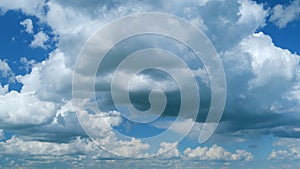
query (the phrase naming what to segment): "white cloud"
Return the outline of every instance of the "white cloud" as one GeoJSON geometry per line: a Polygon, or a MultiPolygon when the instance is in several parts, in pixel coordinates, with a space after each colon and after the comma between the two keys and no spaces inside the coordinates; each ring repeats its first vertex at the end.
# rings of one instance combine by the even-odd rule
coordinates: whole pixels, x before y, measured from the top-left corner
{"type": "Polygon", "coordinates": [[[287,50],[276,47],[272,41],[271,37],[261,32],[254,34],[243,40],[240,44],[241,50],[246,53],[248,53],[251,57],[251,67],[256,77],[252,82],[251,80],[251,85],[255,87],[265,85],[270,82],[277,78],[282,78],[288,81],[292,79],[295,75],[298,65],[299,61],[299,56],[291,53],[287,50]],[[261,48],[262,45],[265,48],[261,48]]]}
{"type": "Polygon", "coordinates": [[[2,86],[0,82],[0,95],[5,95],[8,91],[8,89],[9,85],[7,84],[3,86],[2,86]]]}
{"type": "Polygon", "coordinates": [[[6,77],[6,75],[7,77],[9,73],[7,73],[11,71],[11,70],[9,66],[8,65],[5,60],[0,60],[0,70],[2,74],[2,76],[6,77]]]}
{"type": "Polygon", "coordinates": [[[267,11],[263,9],[263,6],[256,3],[257,2],[246,0],[238,0],[238,1],[241,5],[239,8],[239,13],[240,17],[238,21],[239,24],[249,24],[253,23],[253,25],[255,28],[256,29],[260,26],[264,26],[265,24],[265,17],[261,17],[267,15],[267,11]]]}
{"type": "MultiPolygon", "coordinates": [[[[109,157],[114,157],[114,155],[107,152],[102,149],[97,145],[93,142],[88,139],[80,138],[78,137],[71,141],[67,143],[43,142],[37,141],[23,140],[15,136],[12,137],[12,138],[4,142],[0,142],[0,149],[3,155],[23,155],[30,156],[34,159],[34,156],[44,156],[49,159],[53,158],[54,160],[58,156],[62,159],[69,156],[69,158],[75,158],[74,154],[81,154],[85,158],[88,156],[93,159],[109,157]]],[[[253,160],[252,154],[243,150],[237,150],[233,153],[229,152],[220,146],[214,145],[210,148],[206,147],[202,148],[198,147],[194,149],[188,148],[181,154],[176,147],[177,143],[170,143],[162,142],[158,151],[155,158],[163,159],[178,158],[183,158],[187,160],[224,161],[248,161],[253,160]]],[[[131,141],[125,142],[119,142],[113,146],[120,155],[131,156],[143,157],[147,157],[150,155],[141,153],[141,151],[149,148],[149,146],[141,143],[138,139],[132,139],[131,141]]]]}
{"type": "Polygon", "coordinates": [[[96,111],[95,113],[90,115],[87,111],[77,110],[78,116],[80,120],[81,124],[87,133],[96,143],[102,147],[107,151],[115,155],[123,156],[128,157],[143,157],[149,155],[142,153],[150,148],[150,144],[144,143],[140,139],[131,138],[130,140],[126,140],[118,139],[112,128],[114,126],[118,126],[121,122],[121,117],[120,113],[115,111],[107,112],[98,112],[95,110],[88,110],[91,111],[96,111]]]}
{"type": "Polygon", "coordinates": [[[9,73],[11,70],[8,64],[7,63],[7,62],[0,60],[0,70],[2,74],[0,74],[4,77],[7,77],[9,73]]]}
{"type": "Polygon", "coordinates": [[[60,50],[56,50],[49,54],[49,58],[45,61],[33,65],[31,73],[23,76],[19,77],[19,81],[23,83],[22,92],[35,92],[39,99],[46,100],[55,102],[59,102],[64,99],[67,100],[71,98],[71,92],[72,78],[73,72],[70,65],[67,57],[60,50]]]}
{"type": "Polygon", "coordinates": [[[7,155],[9,154],[14,155],[18,154],[19,155],[38,155],[53,156],[57,156],[68,155],[76,153],[93,153],[93,152],[98,154],[104,156],[105,152],[103,151],[90,141],[83,139],[77,138],[72,141],[69,143],[55,143],[47,142],[33,141],[29,141],[23,140],[17,137],[13,136],[13,137],[5,142],[1,142],[0,145],[0,149],[2,153],[7,155]]]}
{"type": "Polygon", "coordinates": [[[13,72],[8,64],[5,60],[1,60],[0,58],[0,76],[8,79],[10,83],[11,82],[14,82],[15,80],[15,76],[13,72]]]}
{"type": "Polygon", "coordinates": [[[35,35],[34,34],[34,38],[30,45],[30,47],[31,47],[35,48],[40,47],[45,49],[48,48],[46,44],[46,43],[49,39],[48,35],[41,31],[39,32],[35,35]]]}
{"type": "Polygon", "coordinates": [[[129,141],[125,141],[119,140],[117,142],[113,143],[109,143],[111,148],[109,149],[108,150],[113,153],[120,156],[131,157],[147,157],[148,155],[143,153],[143,151],[147,150],[151,147],[150,146],[149,144],[142,143],[141,140],[133,138],[129,141]]]}
{"type": "Polygon", "coordinates": [[[273,160],[284,160],[299,159],[299,150],[298,153],[294,151],[295,152],[293,152],[289,150],[272,150],[272,151],[269,156],[268,159],[273,160]]]}
{"type": "MultiPolygon", "coordinates": [[[[231,50],[226,52],[222,57],[227,74],[230,79],[243,74],[249,74],[242,79],[238,79],[245,81],[246,86],[249,90],[261,87],[270,87],[270,85],[283,86],[283,84],[295,85],[298,76],[299,66],[299,56],[285,49],[280,48],[274,45],[270,36],[261,32],[255,33],[243,39],[236,47],[231,50]]],[[[244,93],[239,93],[240,97],[245,99],[247,94],[247,90],[239,91],[241,90],[236,90],[236,92],[242,92],[244,93]]],[[[286,90],[278,94],[284,97],[286,90]]],[[[235,82],[234,80],[229,82],[235,82]]]]}
{"type": "Polygon", "coordinates": [[[177,142],[171,143],[163,142],[161,143],[160,144],[160,148],[157,153],[157,154],[159,158],[176,158],[180,157],[181,154],[177,147],[178,143],[177,142]]]}
{"type": "Polygon", "coordinates": [[[189,159],[208,160],[212,160],[231,161],[249,161],[253,160],[253,157],[251,153],[247,152],[244,150],[236,150],[235,153],[232,153],[228,151],[222,147],[217,145],[213,145],[212,147],[197,147],[194,149],[189,148],[185,149],[183,153],[185,157],[189,159]]]}
{"type": "Polygon", "coordinates": [[[0,108],[1,106],[0,115],[0,122],[1,126],[9,126],[32,125],[39,125],[45,123],[51,119],[55,114],[56,109],[56,105],[54,103],[50,102],[45,102],[41,101],[32,93],[19,93],[15,91],[10,92],[0,96],[0,108]]]}
{"type": "Polygon", "coordinates": [[[33,24],[31,19],[26,19],[23,21],[19,23],[23,26],[24,26],[26,32],[30,34],[33,33],[33,24]]]}
{"type": "Polygon", "coordinates": [[[274,148],[275,148],[269,155],[268,159],[271,160],[299,160],[300,158],[300,139],[298,138],[278,138],[274,143],[274,148]]]}
{"type": "Polygon", "coordinates": [[[112,142],[113,146],[109,149],[104,150],[98,145],[94,142],[88,139],[80,138],[78,137],[72,140],[67,143],[45,142],[38,141],[24,140],[15,136],[14,136],[5,142],[0,142],[0,146],[1,154],[8,155],[18,155],[41,156],[49,156],[49,158],[59,156],[68,156],[72,157],[75,154],[80,154],[87,155],[93,158],[98,158],[113,157],[117,154],[121,156],[134,157],[143,157],[148,154],[142,154],[141,151],[148,149],[150,145],[142,144],[140,140],[134,138],[129,141],[124,141],[112,142]],[[109,153],[114,151],[114,154],[109,153]]]}
{"type": "Polygon", "coordinates": [[[81,124],[89,135],[90,137],[100,139],[106,138],[110,139],[114,139],[115,135],[111,132],[113,126],[118,126],[121,122],[121,118],[120,113],[115,111],[109,112],[97,112],[97,110],[94,110],[95,114],[90,114],[86,111],[78,110],[77,113],[78,113],[78,117],[80,120],[81,124]],[[110,137],[112,138],[107,138],[110,137]]]}
{"type": "Polygon", "coordinates": [[[270,21],[275,23],[279,28],[283,28],[289,23],[295,20],[298,20],[300,16],[300,1],[298,0],[293,0],[291,4],[287,6],[282,6],[284,5],[279,4],[274,7],[273,7],[271,16],[269,20],[270,21]]]}

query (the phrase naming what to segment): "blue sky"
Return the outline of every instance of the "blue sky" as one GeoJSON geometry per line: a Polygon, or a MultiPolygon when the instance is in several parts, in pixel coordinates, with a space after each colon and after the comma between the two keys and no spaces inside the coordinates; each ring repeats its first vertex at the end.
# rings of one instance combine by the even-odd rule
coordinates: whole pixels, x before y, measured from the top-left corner
{"type": "MultiPolygon", "coordinates": [[[[300,168],[300,76],[299,57],[300,49],[298,41],[300,37],[300,0],[287,1],[249,0],[200,0],[184,1],[178,0],[162,1],[156,0],[152,1],[138,0],[122,1],[94,0],[88,1],[30,0],[22,2],[15,0],[1,0],[0,5],[0,138],[0,165],[4,168],[20,167],[31,168],[117,168],[121,166],[125,168],[282,168],[300,168]],[[150,34],[130,37],[115,45],[98,66],[96,74],[90,74],[94,60],[93,57],[76,60],[85,52],[94,53],[92,48],[83,48],[95,35],[113,21],[121,17],[142,12],[158,12],[171,14],[184,19],[198,28],[205,34],[215,48],[223,65],[227,84],[226,101],[222,118],[214,134],[204,143],[199,143],[198,138],[210,108],[211,92],[209,74],[204,65],[191,49],[179,41],[165,36],[150,34]],[[166,107],[159,118],[149,123],[139,123],[126,118],[126,111],[115,104],[111,91],[112,73],[131,53],[149,48],[158,48],[171,52],[184,61],[194,75],[200,96],[198,116],[192,119],[188,111],[179,116],[182,89],[170,74],[157,69],[148,69],[137,73],[128,86],[124,85],[125,80],[121,78],[116,80],[118,90],[128,92],[132,106],[141,112],[150,109],[149,93],[154,89],[164,90],[167,101],[166,107]],[[96,92],[90,97],[87,84],[94,79],[96,92]],[[170,130],[168,137],[150,140],[146,139],[160,134],[170,130]],[[194,125],[187,134],[186,130],[190,124],[194,125]],[[79,102],[75,103],[74,92],[79,102]],[[73,81],[73,77],[78,77],[77,81],[73,81]]],[[[166,66],[172,70],[183,72],[177,65],[170,61],[166,66]]],[[[100,38],[101,43],[97,43],[97,50],[111,43],[100,38]]],[[[115,34],[122,31],[124,27],[110,31],[115,34]]],[[[150,21],[144,20],[143,27],[149,27],[150,21]]],[[[149,113],[145,118],[150,118],[158,115],[149,113]]],[[[125,75],[131,68],[119,71],[125,75]]],[[[191,103],[196,98],[189,98],[191,103]]],[[[162,57],[161,64],[165,61],[162,57]]],[[[203,43],[199,38],[199,44],[203,43]]]]}

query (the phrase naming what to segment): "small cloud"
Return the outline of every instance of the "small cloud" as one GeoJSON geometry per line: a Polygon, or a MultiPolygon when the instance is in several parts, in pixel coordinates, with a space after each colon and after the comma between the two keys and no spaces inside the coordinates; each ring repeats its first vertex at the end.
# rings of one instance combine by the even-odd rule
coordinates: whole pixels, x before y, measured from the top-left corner
{"type": "Polygon", "coordinates": [[[25,19],[24,21],[20,22],[20,25],[24,26],[26,32],[30,34],[34,33],[33,32],[33,24],[31,19],[25,19]]]}
{"type": "Polygon", "coordinates": [[[21,57],[20,62],[25,66],[21,67],[21,69],[25,69],[28,74],[29,70],[31,70],[32,66],[37,62],[34,60],[28,60],[24,57],[21,57]]]}
{"type": "Polygon", "coordinates": [[[295,0],[288,6],[284,6],[280,4],[276,5],[272,10],[272,14],[269,20],[270,21],[276,24],[279,28],[283,28],[290,22],[295,21],[293,20],[298,20],[300,17],[300,0],[295,0]]]}
{"type": "Polygon", "coordinates": [[[46,49],[47,47],[45,43],[49,40],[49,39],[48,35],[41,31],[35,35],[34,36],[34,40],[31,42],[30,47],[36,48],[39,47],[46,49]]]}
{"type": "Polygon", "coordinates": [[[0,77],[2,77],[8,79],[9,82],[15,82],[15,75],[11,69],[8,64],[5,60],[1,60],[0,58],[0,77]]]}

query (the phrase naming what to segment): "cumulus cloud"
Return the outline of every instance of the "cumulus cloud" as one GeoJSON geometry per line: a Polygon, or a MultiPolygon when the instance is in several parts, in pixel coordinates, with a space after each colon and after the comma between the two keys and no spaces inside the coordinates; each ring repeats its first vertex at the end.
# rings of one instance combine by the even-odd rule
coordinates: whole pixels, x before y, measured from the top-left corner
{"type": "Polygon", "coordinates": [[[264,9],[262,4],[257,4],[256,2],[245,0],[241,0],[237,1],[208,1],[205,6],[199,7],[195,12],[199,14],[196,16],[203,18],[203,19],[208,31],[205,32],[211,40],[218,51],[225,51],[233,47],[238,43],[246,36],[252,33],[257,29],[265,24],[265,19],[267,15],[267,11],[264,9]],[[213,9],[217,11],[214,15],[210,15],[208,11],[213,9]],[[230,8],[230,11],[227,10],[230,8]]]}
{"type": "Polygon", "coordinates": [[[0,65],[2,76],[7,77],[9,73],[11,70],[9,66],[6,61],[2,60],[0,60],[0,64],[2,65],[0,65]]]}
{"type": "Polygon", "coordinates": [[[83,139],[78,137],[71,141],[67,143],[44,142],[23,140],[17,137],[13,136],[12,138],[4,142],[0,142],[0,147],[1,153],[0,158],[4,156],[5,158],[2,165],[4,167],[12,166],[16,166],[21,165],[25,167],[40,167],[46,164],[54,166],[70,166],[78,168],[82,168],[88,166],[93,166],[98,159],[105,158],[109,158],[113,157],[113,156],[100,148],[95,144],[88,139],[83,139]],[[12,157],[18,157],[18,159],[10,158],[12,157]],[[17,162],[19,159],[22,162],[17,162]],[[23,158],[27,156],[29,158],[23,158]]]}
{"type": "Polygon", "coordinates": [[[243,160],[248,161],[253,160],[253,157],[251,153],[247,152],[244,150],[236,150],[235,153],[232,153],[228,151],[222,147],[220,146],[214,145],[210,147],[197,147],[194,149],[189,148],[185,149],[183,153],[185,157],[190,159],[207,160],[211,160],[230,161],[241,161],[243,160]]]}
{"type": "Polygon", "coordinates": [[[0,122],[1,127],[9,127],[27,125],[39,125],[48,122],[52,118],[55,113],[56,109],[56,105],[51,102],[44,102],[39,100],[34,94],[30,93],[19,93],[15,91],[10,92],[0,96],[0,105],[1,109],[0,122]]]}
{"type": "MultiPolygon", "coordinates": [[[[75,158],[74,154],[80,154],[84,158],[91,158],[95,160],[100,158],[104,158],[117,157],[102,149],[94,142],[88,139],[78,137],[71,141],[67,143],[43,142],[37,141],[23,140],[15,136],[12,137],[12,138],[4,142],[0,142],[0,149],[3,155],[29,155],[33,157],[38,156],[42,156],[55,159],[58,155],[62,159],[67,156],[74,159],[75,158]]],[[[157,156],[153,159],[161,158],[165,159],[184,158],[187,160],[192,160],[209,161],[213,160],[228,161],[249,161],[253,159],[252,154],[243,150],[236,150],[235,153],[231,153],[220,146],[214,145],[210,147],[198,147],[194,149],[188,148],[181,154],[176,147],[177,143],[171,143],[163,142],[160,144],[160,148],[157,152],[157,156]],[[169,150],[171,146],[174,148],[169,151],[165,152],[165,150],[169,150]]],[[[140,143],[138,139],[134,139],[129,142],[119,142],[118,147],[120,153],[133,153],[135,149],[138,152],[140,143]],[[127,149],[131,147],[133,150],[127,149]],[[129,143],[131,146],[128,146],[129,143]]],[[[150,154],[140,154],[140,157],[148,157],[150,154]]],[[[140,147],[142,150],[149,147],[140,147]]]]}
{"type": "Polygon", "coordinates": [[[250,82],[250,88],[264,86],[274,80],[278,78],[282,78],[286,81],[291,81],[293,77],[295,77],[297,71],[299,60],[299,56],[288,51],[275,46],[272,41],[271,37],[260,32],[243,40],[240,45],[242,50],[246,53],[250,54],[251,58],[251,69],[255,76],[254,80],[250,82]],[[263,49],[259,46],[263,45],[264,47],[263,49]],[[273,71],[266,71],[271,70],[273,71]]]}
{"type": "Polygon", "coordinates": [[[298,0],[293,0],[288,6],[284,6],[280,4],[277,5],[273,7],[271,16],[270,17],[269,21],[274,22],[279,28],[283,28],[289,23],[295,20],[298,20],[300,16],[300,1],[298,0]]]}
{"type": "Polygon", "coordinates": [[[268,11],[264,10],[264,8],[259,4],[253,1],[243,0],[239,0],[238,2],[240,3],[239,12],[240,17],[238,21],[239,24],[248,24],[253,23],[255,27],[255,29],[260,26],[264,26],[265,24],[265,17],[263,16],[266,16],[268,11]]]}
{"type": "Polygon", "coordinates": [[[274,143],[274,148],[270,154],[269,155],[268,159],[271,160],[299,160],[300,158],[300,145],[299,143],[300,139],[290,138],[278,138],[274,143]]]}
{"type": "Polygon", "coordinates": [[[70,65],[69,65],[67,57],[59,50],[55,50],[49,54],[49,59],[46,60],[40,63],[34,64],[30,73],[19,77],[19,81],[23,84],[22,92],[35,92],[38,97],[42,100],[46,100],[56,102],[62,101],[62,99],[71,99],[71,92],[72,78],[73,72],[70,65]]]}
{"type": "Polygon", "coordinates": [[[1,77],[8,79],[9,82],[13,82],[15,81],[15,77],[14,73],[11,69],[7,62],[5,60],[1,60],[0,58],[0,73],[1,77]]]}
{"type": "MultiPolygon", "coordinates": [[[[272,42],[271,37],[260,32],[250,35],[243,40],[235,48],[230,51],[227,51],[222,57],[227,77],[228,94],[227,103],[223,120],[224,120],[223,131],[226,131],[226,127],[230,131],[254,129],[259,132],[260,129],[267,129],[263,132],[271,133],[282,136],[287,136],[290,131],[288,128],[276,128],[276,127],[288,125],[286,123],[293,122],[294,120],[300,118],[296,115],[299,105],[291,95],[291,91],[298,85],[299,56],[288,51],[275,46],[272,42]],[[269,119],[273,119],[272,123],[269,122],[269,119]]],[[[294,133],[293,136],[298,138],[298,134],[294,133]]]]}
{"type": "Polygon", "coordinates": [[[298,148],[296,147],[289,149],[276,150],[272,150],[272,151],[269,156],[268,159],[273,160],[299,160],[300,158],[300,152],[298,148]]]}
{"type": "MultiPolygon", "coordinates": [[[[19,102],[24,102],[24,105],[31,105],[27,102],[31,102],[40,105],[40,107],[29,106],[27,109],[23,106],[18,108],[24,111],[22,114],[19,110],[12,110],[11,114],[9,114],[10,118],[6,117],[6,121],[1,121],[1,127],[15,132],[19,137],[14,136],[9,140],[2,144],[2,147],[4,154],[26,154],[35,156],[38,155],[63,155],[80,153],[89,154],[94,154],[99,152],[105,152],[97,155],[97,157],[104,158],[107,153],[110,157],[116,155],[130,157],[144,157],[149,155],[143,153],[150,148],[150,146],[141,142],[141,140],[133,138],[130,140],[119,140],[113,132],[111,127],[119,123],[119,116],[115,117],[111,115],[119,112],[99,113],[95,115],[89,115],[85,113],[86,118],[81,122],[83,123],[87,122],[89,124],[83,124],[86,130],[91,129],[95,134],[89,132],[94,140],[94,141],[89,140],[81,128],[74,112],[83,111],[69,103],[65,104],[62,108],[56,111],[52,111],[57,113],[54,118],[52,117],[47,117],[47,113],[50,113],[51,108],[45,108],[43,104],[37,101],[33,101],[27,98],[28,100],[17,98],[19,102]],[[21,125],[22,129],[13,130],[15,129],[12,127],[20,127],[21,125]],[[36,145],[34,151],[30,150],[34,144],[36,145]],[[48,152],[49,148],[54,152],[48,152]],[[6,123],[10,123],[8,128],[6,123]],[[100,146],[105,148],[100,150],[100,146]],[[42,109],[44,112],[38,112],[42,109]],[[33,108],[35,111],[28,109],[33,108]],[[83,138],[79,138],[80,134],[83,138]],[[92,147],[89,149],[85,149],[88,147],[92,147]],[[73,140],[75,136],[77,139],[73,140]]],[[[4,107],[3,111],[7,111],[5,107],[4,107]]],[[[81,112],[80,117],[84,116],[81,112]]],[[[1,119],[5,119],[3,116],[1,119]]]]}
{"type": "Polygon", "coordinates": [[[40,47],[45,49],[48,48],[46,44],[49,39],[48,35],[41,31],[39,32],[35,35],[34,34],[34,38],[30,45],[30,47],[31,47],[35,48],[40,47]]]}
{"type": "MultiPolygon", "coordinates": [[[[113,6],[109,6],[110,2],[91,4],[86,4],[85,9],[91,10],[75,10],[82,7],[82,5],[65,2],[51,1],[47,2],[49,10],[42,20],[46,22],[54,29],[54,32],[60,35],[59,49],[50,54],[49,59],[41,63],[35,64],[31,73],[20,78],[20,80],[24,85],[21,92],[35,92],[39,99],[58,103],[64,99],[70,99],[71,91],[72,66],[74,65],[79,49],[87,38],[102,25],[114,18],[124,15],[141,11],[148,11],[154,9],[170,12],[184,17],[189,20],[198,22],[198,26],[203,27],[212,38],[214,37],[222,39],[227,42],[225,44],[217,39],[213,40],[216,45],[221,47],[225,50],[228,41],[234,40],[233,45],[260,26],[264,25],[266,13],[263,6],[251,1],[246,1],[215,2],[207,1],[204,3],[189,2],[184,2],[182,8],[173,8],[162,2],[152,3],[142,2],[148,4],[142,7],[129,2],[125,4],[118,2],[113,6]],[[220,3],[218,12],[214,15],[208,15],[207,10],[216,6],[216,3],[220,3]],[[232,12],[225,13],[230,6],[232,12]],[[97,8],[94,6],[106,6],[106,8],[97,8]],[[237,31],[241,33],[225,33],[227,32],[234,32],[237,31]],[[104,18],[99,22],[99,16],[104,18]],[[216,23],[221,26],[215,27],[216,23]],[[107,13],[104,15],[95,15],[107,13]]],[[[246,58],[243,68],[240,63],[243,59],[236,59],[236,62],[228,62],[228,65],[240,66],[240,69],[252,67],[253,71],[249,70],[250,74],[257,77],[246,79],[245,83],[248,91],[249,85],[254,86],[264,85],[268,80],[273,79],[273,75],[264,75],[260,72],[266,72],[264,67],[261,63],[267,64],[268,60],[260,61],[259,60],[267,57],[257,54],[253,55],[254,60],[248,63],[246,58]]],[[[259,48],[253,45],[251,49],[246,48],[251,45],[251,43],[255,44],[257,40],[262,45],[270,45],[270,38],[264,37],[255,37],[247,38],[235,48],[236,53],[245,53],[245,56],[259,48]]],[[[44,42],[48,39],[44,32],[39,32],[31,46],[45,46],[44,42]]],[[[288,80],[290,80],[293,73],[292,68],[288,64],[293,63],[295,66],[295,61],[287,61],[283,62],[287,67],[286,72],[278,72],[276,76],[286,78],[284,73],[289,73],[288,80]]],[[[248,97],[242,92],[238,91],[233,94],[233,97],[238,99],[248,97]]],[[[275,50],[263,51],[261,52],[270,52],[277,53],[282,52],[279,48],[275,50]]],[[[278,61],[276,70],[280,70],[281,63],[278,61]]],[[[268,54],[268,59],[273,59],[272,54],[268,54]]],[[[230,51],[225,54],[232,55],[234,51],[230,51]]],[[[225,61],[230,60],[230,56],[226,56],[225,61]]],[[[235,77],[235,74],[231,75],[229,70],[228,76],[235,77]]],[[[290,55],[287,51],[281,55],[290,55]]],[[[280,56],[283,61],[285,60],[285,56],[280,56]]],[[[34,11],[21,6],[25,10],[34,11]]],[[[169,86],[168,82],[162,87],[169,86]]],[[[269,74],[274,74],[268,70],[269,74]]],[[[269,48],[275,48],[274,45],[269,48]]],[[[14,9],[18,7],[10,7],[14,9]]],[[[274,102],[274,109],[276,104],[274,102]]]]}
{"type": "Polygon", "coordinates": [[[76,153],[76,152],[93,151],[93,149],[97,149],[95,145],[91,145],[92,143],[87,140],[83,140],[79,138],[78,138],[73,141],[69,143],[60,143],[62,144],[56,143],[47,142],[31,141],[25,141],[17,137],[13,136],[13,137],[5,142],[1,142],[0,145],[1,152],[3,152],[3,154],[8,154],[39,155],[51,155],[49,154],[61,156],[62,155],[66,155],[76,153]]]}
{"type": "Polygon", "coordinates": [[[24,26],[26,32],[30,34],[33,33],[33,24],[31,19],[26,19],[23,21],[19,23],[23,26],[24,26]]]}
{"type": "Polygon", "coordinates": [[[177,148],[178,143],[177,142],[171,143],[164,142],[160,143],[160,148],[157,153],[157,155],[161,158],[176,158],[180,157],[181,153],[180,152],[177,148]]]}

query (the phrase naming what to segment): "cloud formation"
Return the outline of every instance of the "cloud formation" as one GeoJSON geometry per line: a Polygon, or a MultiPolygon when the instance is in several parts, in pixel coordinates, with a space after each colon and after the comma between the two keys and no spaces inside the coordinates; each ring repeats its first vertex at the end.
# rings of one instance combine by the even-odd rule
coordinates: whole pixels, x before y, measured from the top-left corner
{"type": "Polygon", "coordinates": [[[47,47],[47,45],[46,44],[49,39],[48,35],[41,31],[39,32],[35,35],[34,35],[33,39],[34,38],[30,45],[30,47],[37,48],[35,47],[40,47],[46,49],[47,47]]]}
{"type": "MultiPolygon", "coordinates": [[[[101,143],[105,144],[120,155],[144,157],[151,155],[144,152],[151,149],[151,145],[146,144],[136,137],[126,141],[118,140],[113,133],[113,127],[122,124],[122,119],[119,111],[97,111],[92,115],[88,115],[84,108],[71,105],[72,93],[72,78],[77,55],[87,39],[100,28],[114,19],[130,14],[149,11],[168,12],[184,18],[199,27],[212,41],[219,53],[223,62],[228,84],[228,99],[223,119],[217,134],[231,133],[239,133],[244,136],[242,131],[252,134],[270,134],[280,137],[300,137],[299,130],[295,130],[299,125],[299,115],[295,114],[299,111],[300,90],[299,71],[299,56],[274,45],[270,36],[256,30],[265,25],[268,12],[262,5],[250,0],[208,1],[140,1],[79,1],[42,1],[32,0],[23,2],[3,0],[0,4],[2,12],[21,9],[25,14],[36,16],[41,22],[50,26],[59,38],[57,48],[51,52],[46,60],[39,63],[31,63],[32,69],[28,74],[17,76],[18,81],[24,85],[20,92],[8,90],[9,84],[0,84],[0,127],[5,130],[12,131],[21,137],[15,136],[5,142],[0,143],[1,152],[6,155],[19,154],[25,154],[35,156],[47,156],[48,152],[61,156],[67,156],[71,154],[80,154],[82,159],[87,154],[91,154],[92,158],[108,157],[106,153],[94,152],[95,145],[86,139],[86,135],[80,126],[75,113],[80,113],[87,119],[86,123],[92,130],[97,129],[101,143]],[[105,121],[109,125],[102,125],[105,121]]],[[[161,142],[156,153],[161,153],[172,147],[176,147],[163,155],[167,158],[176,158],[180,157],[199,160],[240,161],[248,161],[254,158],[252,154],[244,150],[237,150],[231,153],[221,146],[215,145],[208,147],[186,148],[182,154],[173,143],[161,142]]],[[[138,76],[134,80],[141,83],[132,87],[138,100],[146,95],[145,90],[157,86],[170,92],[171,106],[176,105],[178,90],[173,82],[160,74],[149,75],[145,73],[138,76]]],[[[198,66],[194,72],[206,93],[201,93],[201,103],[204,110],[198,118],[195,131],[199,131],[205,118],[210,99],[209,84],[205,70],[198,66]]],[[[276,23],[280,28],[298,17],[298,10],[292,6],[288,7],[277,6],[273,9],[273,13],[270,20],[276,23]]],[[[31,47],[38,47],[47,48],[47,43],[50,39],[46,32],[41,31],[34,35],[34,39],[31,43],[31,47]]],[[[6,61],[0,60],[0,69],[2,77],[15,79],[14,75],[6,61]]],[[[269,157],[275,159],[280,155],[285,154],[289,156],[299,154],[295,149],[281,151],[275,149],[269,157]]],[[[192,119],[185,119],[180,125],[175,127],[176,133],[180,133],[187,123],[191,123],[192,119]]],[[[22,23],[28,33],[32,33],[32,21],[26,19],[22,23]]],[[[98,83],[107,83],[112,62],[109,62],[106,74],[98,83]]],[[[176,45],[176,51],[192,64],[194,60],[189,58],[190,54],[179,53],[183,51],[176,45]]],[[[104,94],[103,105],[108,107],[112,98],[104,94]]],[[[156,128],[163,129],[170,124],[154,124],[156,128]]],[[[174,116],[174,109],[170,109],[164,116],[174,116]]],[[[85,76],[82,80],[82,87],[85,81],[92,79],[85,76]]],[[[147,103],[143,103],[142,108],[147,107],[147,103]]],[[[298,5],[299,0],[292,3],[298,5]]],[[[160,43],[154,42],[160,48],[160,43]]]]}
{"type": "Polygon", "coordinates": [[[259,32],[248,36],[238,45],[230,51],[226,52],[223,57],[224,64],[227,77],[228,91],[227,104],[224,115],[224,131],[226,132],[226,126],[232,131],[256,129],[257,132],[272,133],[278,136],[287,137],[285,136],[298,137],[296,133],[291,135],[288,128],[274,128],[284,126],[297,127],[297,124],[293,122],[300,117],[297,115],[299,104],[296,100],[297,96],[293,93],[297,93],[299,81],[299,56],[288,51],[275,46],[269,36],[259,32]],[[271,123],[268,119],[273,119],[271,123]]]}
{"type": "Polygon", "coordinates": [[[197,147],[194,149],[189,148],[185,149],[183,153],[185,157],[190,159],[209,160],[229,161],[237,161],[235,160],[241,161],[246,160],[244,161],[249,161],[253,160],[253,157],[251,153],[247,152],[244,150],[236,150],[235,153],[233,153],[229,152],[222,147],[221,147],[217,145],[213,145],[212,147],[197,147]]]}
{"type": "Polygon", "coordinates": [[[19,23],[23,26],[24,26],[26,32],[30,34],[33,33],[33,24],[31,19],[26,19],[23,21],[19,23]]]}
{"type": "MultiPolygon", "coordinates": [[[[88,139],[80,138],[78,137],[68,143],[43,142],[37,141],[33,141],[23,140],[14,136],[5,142],[0,142],[0,149],[3,155],[30,155],[38,157],[39,156],[45,156],[49,158],[54,158],[59,155],[62,158],[68,156],[72,157],[73,154],[80,154],[83,158],[87,158],[87,156],[91,156],[95,159],[100,158],[108,158],[117,157],[105,151],[99,147],[93,142],[88,139]]],[[[210,147],[198,147],[194,149],[188,148],[181,154],[176,147],[172,149],[166,153],[163,149],[170,149],[167,147],[173,147],[178,143],[172,143],[162,142],[159,149],[156,154],[161,154],[160,158],[166,159],[177,158],[184,158],[188,160],[196,160],[196,159],[204,161],[220,160],[221,161],[248,161],[253,159],[252,154],[243,150],[238,150],[234,153],[228,151],[222,147],[217,145],[214,145],[210,147]]],[[[126,153],[131,153],[135,151],[128,151],[128,145],[124,145],[120,144],[119,151],[126,153]]],[[[132,140],[133,145],[140,145],[140,142],[137,140],[132,140]]],[[[135,150],[139,151],[139,146],[131,146],[135,150]]],[[[143,157],[148,157],[150,154],[139,154],[143,157]]],[[[140,147],[143,149],[148,147],[140,147]]]]}
{"type": "Polygon", "coordinates": [[[15,76],[14,72],[13,72],[8,64],[5,60],[1,60],[0,58],[0,77],[1,77],[8,80],[8,82],[14,82],[15,80],[15,76]]]}
{"type": "Polygon", "coordinates": [[[274,144],[274,149],[269,155],[268,159],[273,160],[286,160],[290,161],[299,160],[300,158],[300,156],[299,139],[283,138],[279,138],[274,144]]]}
{"type": "Polygon", "coordinates": [[[279,28],[283,28],[289,23],[295,20],[298,20],[300,16],[300,1],[298,0],[293,0],[289,5],[285,6],[279,4],[273,7],[272,12],[272,13],[269,20],[272,22],[274,22],[279,28]]]}

